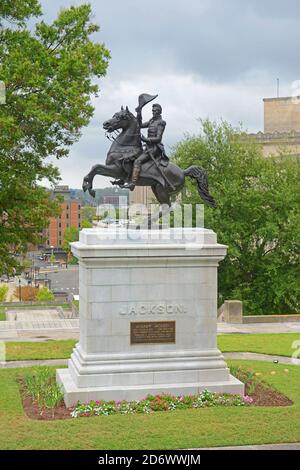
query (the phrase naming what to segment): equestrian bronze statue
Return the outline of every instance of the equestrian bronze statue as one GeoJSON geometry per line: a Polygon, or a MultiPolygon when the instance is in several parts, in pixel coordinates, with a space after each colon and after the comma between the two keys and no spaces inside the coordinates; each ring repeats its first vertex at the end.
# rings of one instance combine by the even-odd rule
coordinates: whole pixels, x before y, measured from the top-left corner
{"type": "Polygon", "coordinates": [[[142,123],[142,109],[146,104],[155,99],[158,95],[141,94],[139,98],[139,104],[136,110],[136,116],[130,112],[127,106],[114,114],[112,118],[103,123],[103,127],[112,141],[105,164],[96,164],[84,178],[83,183],[83,190],[89,192],[94,198],[93,180],[96,175],[100,175],[115,178],[112,184],[132,190],[137,186],[151,186],[153,192],[160,205],[167,205],[171,207],[171,197],[179,193],[184,186],[186,177],[190,177],[196,180],[199,194],[206,204],[212,207],[216,206],[214,199],[209,193],[207,174],[205,170],[195,165],[183,170],[169,160],[166,154],[162,140],[163,134],[167,123],[162,118],[162,107],[156,103],[152,106],[153,117],[147,122],[142,123]],[[148,128],[147,138],[141,134],[141,128],[148,128]],[[117,136],[113,138],[115,131],[120,131],[117,136]]]}

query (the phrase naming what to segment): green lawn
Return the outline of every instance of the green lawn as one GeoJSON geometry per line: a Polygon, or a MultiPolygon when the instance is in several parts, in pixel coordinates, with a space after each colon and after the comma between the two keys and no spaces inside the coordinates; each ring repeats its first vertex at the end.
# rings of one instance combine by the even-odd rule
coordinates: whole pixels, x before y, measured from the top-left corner
{"type": "MultiPolygon", "coordinates": [[[[222,352],[254,352],[275,355],[279,355],[291,357],[293,352],[292,345],[295,340],[300,340],[300,333],[286,333],[282,334],[231,334],[218,336],[218,345],[222,352]]],[[[75,340],[62,340],[58,341],[36,342],[7,342],[7,361],[18,360],[35,360],[54,359],[69,358],[72,351],[77,341],[75,340]]]]}
{"type": "Polygon", "coordinates": [[[5,311],[4,309],[0,307],[0,321],[4,321],[6,320],[6,316],[5,311]]]}
{"type": "Polygon", "coordinates": [[[21,304],[19,307],[17,304],[13,307],[9,307],[9,308],[26,309],[31,309],[37,307],[41,307],[44,309],[50,308],[61,307],[65,309],[69,309],[71,308],[71,304],[70,303],[52,304],[47,305],[47,303],[40,303],[36,301],[33,301],[31,304],[29,300],[27,305],[21,304]]]}
{"type": "Polygon", "coordinates": [[[222,352],[252,352],[291,357],[295,349],[291,348],[294,341],[300,340],[300,333],[281,333],[279,334],[231,334],[218,336],[218,346],[222,352]]]}
{"type": "Polygon", "coordinates": [[[57,359],[66,359],[70,357],[73,348],[78,341],[76,340],[61,340],[57,341],[35,342],[6,342],[6,357],[7,361],[22,360],[34,360],[57,359]]]}
{"type": "Polygon", "coordinates": [[[289,372],[284,371],[287,366],[253,361],[228,361],[235,366],[245,366],[263,374],[264,380],[285,394],[296,403],[291,407],[247,407],[239,408],[233,407],[180,410],[168,413],[158,412],[151,415],[119,415],[51,421],[33,421],[26,417],[22,408],[16,376],[24,373],[24,369],[8,369],[0,371],[0,418],[1,422],[0,433],[0,449],[167,449],[186,448],[288,442],[300,442],[300,368],[296,366],[288,366],[289,372]],[[276,375],[270,375],[273,370],[276,375]]]}

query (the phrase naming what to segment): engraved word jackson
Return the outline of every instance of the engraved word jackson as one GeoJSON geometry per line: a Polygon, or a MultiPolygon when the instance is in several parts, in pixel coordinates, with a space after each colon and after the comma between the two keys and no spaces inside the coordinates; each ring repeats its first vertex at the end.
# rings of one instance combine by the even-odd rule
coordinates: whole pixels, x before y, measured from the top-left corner
{"type": "Polygon", "coordinates": [[[145,304],[131,305],[121,309],[119,312],[120,315],[125,316],[150,315],[157,315],[155,314],[164,315],[180,315],[188,313],[186,307],[182,304],[165,304],[162,303],[158,304],[145,304]]]}

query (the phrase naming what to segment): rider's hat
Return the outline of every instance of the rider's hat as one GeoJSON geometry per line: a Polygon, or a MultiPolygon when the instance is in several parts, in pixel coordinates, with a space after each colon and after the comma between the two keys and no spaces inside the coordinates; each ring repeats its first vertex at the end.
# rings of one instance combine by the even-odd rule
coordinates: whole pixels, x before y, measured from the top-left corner
{"type": "Polygon", "coordinates": [[[152,95],[144,93],[145,94],[141,94],[138,99],[140,109],[147,104],[153,100],[158,96],[158,94],[154,95],[152,95]]]}

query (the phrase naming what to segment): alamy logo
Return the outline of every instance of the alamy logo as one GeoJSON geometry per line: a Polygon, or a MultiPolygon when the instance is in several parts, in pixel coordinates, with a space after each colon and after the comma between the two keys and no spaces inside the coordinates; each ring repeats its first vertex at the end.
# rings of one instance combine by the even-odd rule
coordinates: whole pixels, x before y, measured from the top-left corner
{"type": "Polygon", "coordinates": [[[0,105],[6,103],[6,92],[5,83],[2,81],[0,81],[0,105]]]}
{"type": "Polygon", "coordinates": [[[300,353],[300,340],[295,340],[292,344],[291,348],[295,350],[292,355],[292,362],[296,364],[298,364],[300,353]]]}
{"type": "Polygon", "coordinates": [[[0,341],[0,367],[3,367],[5,365],[6,361],[6,345],[4,341],[0,341]]]}

